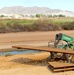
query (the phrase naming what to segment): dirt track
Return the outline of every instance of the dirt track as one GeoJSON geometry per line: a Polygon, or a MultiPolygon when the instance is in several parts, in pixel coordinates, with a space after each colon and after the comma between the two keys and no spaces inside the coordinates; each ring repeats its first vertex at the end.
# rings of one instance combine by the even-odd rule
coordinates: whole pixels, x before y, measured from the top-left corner
{"type": "MultiPolygon", "coordinates": [[[[8,57],[0,57],[0,75],[73,75],[74,73],[74,71],[71,71],[59,73],[58,74],[56,73],[50,72],[52,71],[48,69],[47,66],[43,66],[31,65],[24,64],[13,62],[10,61],[13,59],[20,58],[20,57],[35,58],[35,59],[38,58],[36,59],[42,58],[45,58],[49,56],[49,53],[45,53],[44,52],[43,57],[41,57],[43,56],[38,54],[30,55],[16,55],[8,57]]],[[[53,40],[55,39],[55,35],[58,33],[63,33],[71,36],[74,37],[74,31],[50,31],[48,32],[27,32],[13,33],[0,34],[0,49],[5,48],[11,48],[12,45],[31,45],[35,46],[33,45],[38,46],[45,46],[47,45],[49,40],[53,40]]]]}

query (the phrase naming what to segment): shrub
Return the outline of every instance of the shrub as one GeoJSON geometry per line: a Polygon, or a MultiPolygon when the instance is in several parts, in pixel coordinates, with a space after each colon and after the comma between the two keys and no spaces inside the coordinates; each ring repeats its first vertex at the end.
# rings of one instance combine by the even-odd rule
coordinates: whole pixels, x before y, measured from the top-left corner
{"type": "MultiPolygon", "coordinates": [[[[74,30],[74,21],[66,22],[53,22],[52,20],[46,19],[38,19],[40,20],[36,20],[32,23],[27,23],[23,24],[19,21],[20,22],[14,21],[16,22],[10,22],[4,23],[0,22],[0,33],[6,33],[13,32],[17,32],[30,31],[50,31],[63,30],[61,29],[66,30],[74,30]]],[[[27,20],[27,22],[28,22],[28,21],[27,20]]]]}
{"type": "Polygon", "coordinates": [[[74,22],[66,22],[65,24],[61,25],[62,29],[67,30],[74,30],[74,22]]]}
{"type": "Polygon", "coordinates": [[[49,20],[43,20],[45,19],[41,20],[37,20],[34,24],[35,25],[37,30],[40,31],[48,31],[57,30],[61,30],[61,27],[59,25],[55,25],[50,22],[49,20]]]}
{"type": "Polygon", "coordinates": [[[7,29],[6,30],[6,26],[1,24],[0,27],[0,33],[5,33],[7,29]]]}

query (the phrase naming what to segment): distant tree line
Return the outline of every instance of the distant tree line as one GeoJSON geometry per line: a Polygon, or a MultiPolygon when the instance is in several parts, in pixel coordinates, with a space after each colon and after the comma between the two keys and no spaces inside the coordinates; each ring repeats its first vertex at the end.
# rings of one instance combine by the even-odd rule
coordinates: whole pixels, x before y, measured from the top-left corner
{"type": "Polygon", "coordinates": [[[49,18],[54,17],[52,18],[57,17],[64,17],[66,16],[61,14],[57,15],[48,15],[40,14],[36,14],[36,17],[40,18],[41,17],[47,17],[49,18]]]}
{"type": "MultiPolygon", "coordinates": [[[[57,15],[51,15],[47,14],[49,15],[42,14],[30,15],[26,15],[20,14],[21,17],[25,17],[38,18],[42,18],[40,17],[45,18],[50,18],[54,17],[52,18],[59,17],[66,17],[66,16],[61,14],[57,15]]],[[[2,17],[6,17],[8,16],[2,15],[0,15],[1,19],[2,17]]],[[[13,16],[12,15],[12,17],[13,17],[13,16]]]]}

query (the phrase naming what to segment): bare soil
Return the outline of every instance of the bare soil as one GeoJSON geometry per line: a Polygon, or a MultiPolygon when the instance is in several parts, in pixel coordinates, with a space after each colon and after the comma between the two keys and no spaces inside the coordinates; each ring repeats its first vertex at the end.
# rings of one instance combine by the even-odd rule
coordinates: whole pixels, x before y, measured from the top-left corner
{"type": "MultiPolygon", "coordinates": [[[[0,56],[0,75],[73,75],[74,71],[69,71],[57,73],[53,73],[50,69],[48,69],[47,65],[42,66],[42,65],[25,64],[24,64],[17,62],[12,62],[12,60],[20,58],[27,58],[31,59],[40,60],[48,58],[50,54],[49,52],[44,52],[42,53],[29,54],[23,55],[25,54],[21,55],[15,55],[6,57],[0,56]]],[[[25,45],[40,46],[46,46],[48,45],[48,41],[53,40],[55,39],[55,35],[58,33],[63,33],[71,36],[74,37],[74,31],[51,31],[47,32],[24,32],[14,33],[10,33],[0,34],[0,48],[1,50],[5,48],[11,48],[11,46],[16,45],[25,45]]]]}

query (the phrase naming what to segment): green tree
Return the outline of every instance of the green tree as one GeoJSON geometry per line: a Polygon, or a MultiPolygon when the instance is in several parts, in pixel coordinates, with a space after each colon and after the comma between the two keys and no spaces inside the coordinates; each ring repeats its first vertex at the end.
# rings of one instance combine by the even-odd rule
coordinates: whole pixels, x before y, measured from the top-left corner
{"type": "Polygon", "coordinates": [[[39,18],[40,18],[40,14],[36,14],[36,17],[39,18]]]}
{"type": "Polygon", "coordinates": [[[0,17],[4,17],[4,15],[1,15],[0,17]]]}
{"type": "Polygon", "coordinates": [[[59,17],[64,17],[66,16],[61,14],[59,15],[57,16],[59,17]]]}

